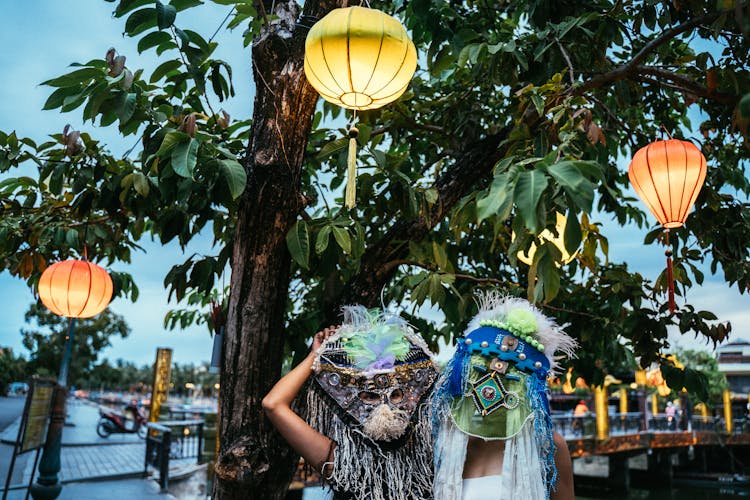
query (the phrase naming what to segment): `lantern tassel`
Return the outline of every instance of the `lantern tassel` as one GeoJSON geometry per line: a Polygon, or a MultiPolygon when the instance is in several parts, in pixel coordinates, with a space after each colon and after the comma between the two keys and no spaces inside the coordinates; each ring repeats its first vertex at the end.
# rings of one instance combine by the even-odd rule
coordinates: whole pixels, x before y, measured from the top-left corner
{"type": "Polygon", "coordinates": [[[356,163],[358,130],[356,127],[352,127],[349,131],[349,145],[347,166],[348,166],[346,191],[345,192],[345,206],[347,209],[351,209],[355,207],[356,194],[356,185],[357,167],[356,163]]]}
{"type": "Polygon", "coordinates": [[[667,272],[668,288],[669,306],[670,314],[674,313],[676,308],[675,303],[673,268],[672,261],[672,253],[671,249],[666,249],[665,254],[667,257],[667,272]]]}

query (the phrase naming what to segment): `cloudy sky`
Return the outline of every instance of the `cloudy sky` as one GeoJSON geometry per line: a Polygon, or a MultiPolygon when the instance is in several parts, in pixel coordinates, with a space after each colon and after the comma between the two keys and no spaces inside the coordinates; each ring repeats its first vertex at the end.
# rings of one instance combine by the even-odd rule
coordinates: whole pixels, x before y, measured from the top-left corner
{"type": "MultiPolygon", "coordinates": [[[[103,57],[109,47],[114,47],[127,57],[127,66],[133,70],[143,67],[148,73],[159,64],[152,53],[138,55],[135,41],[122,36],[124,21],[112,17],[113,4],[98,0],[77,0],[73,3],[30,0],[25,2],[6,2],[3,7],[3,28],[0,32],[0,70],[3,80],[0,90],[0,131],[16,130],[19,136],[27,136],[39,141],[51,133],[60,132],[67,123],[107,143],[114,153],[125,152],[135,140],[131,137],[125,140],[118,136],[115,129],[104,129],[81,123],[81,110],[62,115],[55,111],[40,111],[51,90],[38,83],[64,73],[68,64],[103,57]]],[[[140,299],[135,303],[117,299],[109,307],[125,316],[133,331],[129,338],[117,340],[103,355],[112,360],[121,358],[143,364],[153,361],[156,346],[173,347],[175,362],[199,362],[209,360],[211,340],[204,326],[166,332],[162,327],[164,314],[170,307],[163,285],[163,278],[173,263],[183,262],[185,254],[210,252],[211,239],[197,238],[183,253],[177,244],[163,246],[149,241],[141,241],[146,252],[134,253],[132,265],[116,264],[114,270],[131,272],[140,288],[140,299]]],[[[750,338],[745,326],[750,323],[748,300],[717,277],[709,277],[706,269],[707,281],[702,287],[691,290],[688,298],[697,308],[714,311],[720,319],[732,321],[734,329],[732,339],[750,338]]],[[[663,249],[642,244],[646,229],[619,228],[608,220],[601,220],[610,239],[610,258],[616,261],[626,260],[633,269],[654,280],[664,267],[663,249]]],[[[232,33],[223,31],[216,38],[220,46],[215,56],[232,64],[236,97],[222,106],[234,117],[248,117],[251,111],[253,92],[250,65],[250,50],[242,47],[241,30],[232,33]]],[[[19,331],[24,325],[23,315],[34,298],[24,282],[6,273],[0,274],[0,301],[3,320],[0,324],[0,346],[10,346],[17,352],[24,352],[19,331]]],[[[207,38],[211,36],[229,11],[228,7],[209,4],[190,14],[178,14],[176,23],[179,27],[193,29],[207,38]]],[[[673,344],[693,348],[707,348],[704,343],[696,343],[690,335],[682,338],[674,337],[673,344]]]]}

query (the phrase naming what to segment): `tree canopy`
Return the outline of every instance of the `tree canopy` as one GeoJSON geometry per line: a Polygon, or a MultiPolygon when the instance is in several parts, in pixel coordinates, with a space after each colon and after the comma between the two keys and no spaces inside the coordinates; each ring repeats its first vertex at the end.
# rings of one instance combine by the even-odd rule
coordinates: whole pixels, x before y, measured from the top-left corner
{"type": "MultiPolygon", "coordinates": [[[[573,368],[596,385],[609,370],[661,360],[669,326],[719,343],[732,327],[688,303],[671,315],[665,303],[666,271],[654,279],[630,271],[626,262],[610,262],[602,219],[643,227],[646,245],[668,245],[665,236],[630,191],[624,166],[635,151],[666,132],[696,142],[708,159],[708,177],[685,227],[669,232],[679,293],[703,282],[705,266],[744,294],[750,285],[748,181],[750,106],[750,8],[747,2],[556,0],[371,2],[403,20],[417,47],[420,65],[408,91],[395,104],[357,114],[359,165],[356,209],[343,209],[343,184],[346,167],[346,114],[319,99],[302,74],[303,41],[312,22],[343,2],[213,0],[228,7],[228,26],[250,47],[256,94],[252,115],[231,118],[217,108],[232,91],[232,67],[212,56],[217,45],[208,26],[202,34],[180,25],[181,11],[202,8],[200,0],[121,0],[114,2],[115,16],[123,19],[125,35],[138,38],[138,51],[155,51],[163,62],[148,76],[138,68],[138,56],[102,47],[103,58],[76,64],[74,70],[44,83],[52,90],[44,109],[81,112],[94,126],[113,126],[138,141],[124,157],[115,157],[90,133],[66,130],[45,142],[0,132],[1,255],[4,268],[33,284],[48,261],[82,253],[84,244],[94,259],[126,261],[144,233],[185,245],[201,231],[211,231],[217,244],[216,256],[194,256],[172,268],[164,282],[178,302],[191,293],[209,296],[228,262],[232,268],[222,384],[222,452],[217,472],[221,481],[258,485],[283,484],[279,455],[258,403],[278,374],[285,353],[304,354],[306,340],[320,325],[334,323],[342,303],[399,304],[432,346],[459,333],[474,309],[472,297],[478,288],[497,287],[531,299],[566,328],[582,344],[573,368]],[[560,249],[538,237],[545,228],[554,232],[558,212],[567,215],[564,248],[579,251],[571,263],[562,265],[560,249]],[[428,322],[414,306],[435,305],[444,315],[443,323],[428,322]],[[12,176],[12,169],[22,164],[36,165],[34,176],[12,176]],[[516,258],[534,242],[537,248],[530,267],[516,258]]],[[[705,379],[694,371],[666,370],[668,382],[705,390],[705,379]]],[[[128,275],[116,275],[117,294],[136,298],[137,290],[128,275]]],[[[228,487],[219,495],[231,499],[241,493],[228,487]]]]}

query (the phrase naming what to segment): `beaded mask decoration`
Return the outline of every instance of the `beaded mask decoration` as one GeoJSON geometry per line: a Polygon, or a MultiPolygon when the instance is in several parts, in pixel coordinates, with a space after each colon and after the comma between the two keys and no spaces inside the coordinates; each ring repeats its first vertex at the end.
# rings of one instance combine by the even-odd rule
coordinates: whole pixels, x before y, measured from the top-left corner
{"type": "Polygon", "coordinates": [[[356,307],[349,310],[349,318],[358,317],[356,323],[347,323],[321,347],[314,364],[315,381],[341,408],[357,424],[362,425],[364,433],[376,441],[392,441],[402,436],[394,424],[379,426],[372,422],[376,411],[382,416],[381,421],[388,416],[402,421],[404,431],[419,405],[430,391],[438,375],[429,351],[421,338],[415,334],[402,318],[395,316],[384,316],[378,311],[369,311],[362,307],[356,307]]]}
{"type": "Polygon", "coordinates": [[[432,477],[431,451],[432,447],[428,397],[439,374],[424,340],[400,317],[377,310],[369,310],[362,306],[344,307],[344,322],[337,332],[326,340],[316,353],[313,365],[314,381],[308,392],[308,421],[311,426],[335,442],[334,472],[329,482],[351,493],[361,492],[356,498],[409,498],[410,488],[423,494],[429,494],[432,477]],[[398,486],[405,481],[413,486],[398,486]]]}
{"type": "MultiPolygon", "coordinates": [[[[435,426],[446,435],[454,431],[488,440],[502,439],[515,441],[516,437],[527,443],[533,441],[539,445],[535,451],[545,484],[552,485],[555,481],[553,430],[547,394],[547,376],[559,366],[553,356],[557,351],[571,357],[576,343],[551,320],[542,314],[526,300],[508,297],[496,292],[491,292],[479,298],[479,312],[469,324],[464,336],[458,339],[455,353],[440,377],[434,394],[435,426]]],[[[443,456],[450,451],[436,449],[436,474],[443,456]]],[[[506,458],[509,448],[515,445],[506,445],[506,458]]]]}

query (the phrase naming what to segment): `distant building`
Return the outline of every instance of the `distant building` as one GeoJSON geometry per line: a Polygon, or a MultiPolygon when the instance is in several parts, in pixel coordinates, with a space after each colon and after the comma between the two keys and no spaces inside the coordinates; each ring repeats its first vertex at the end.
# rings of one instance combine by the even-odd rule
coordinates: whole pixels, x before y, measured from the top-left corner
{"type": "Polygon", "coordinates": [[[717,349],[718,355],[718,370],[726,375],[730,391],[736,394],[746,394],[750,393],[750,342],[743,340],[737,340],[724,345],[717,349]]]}

